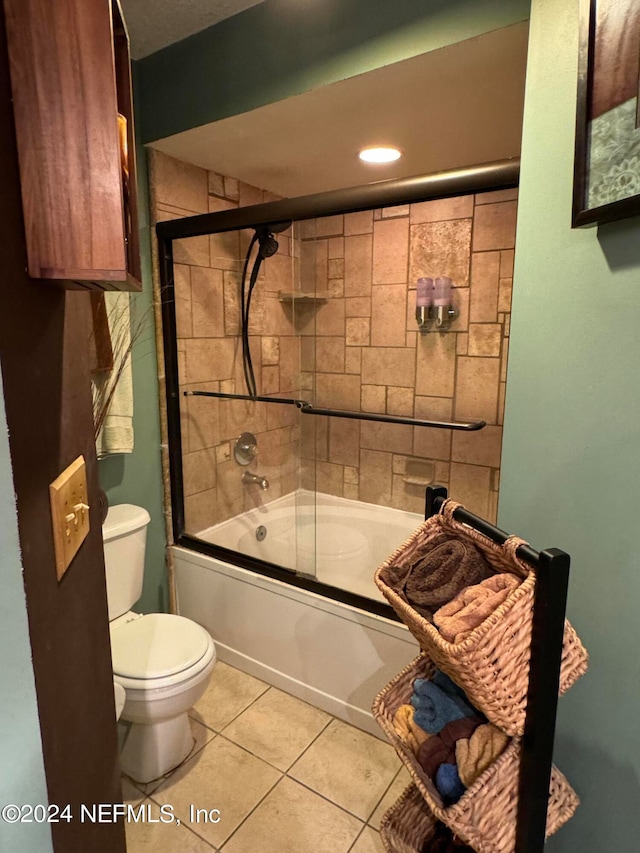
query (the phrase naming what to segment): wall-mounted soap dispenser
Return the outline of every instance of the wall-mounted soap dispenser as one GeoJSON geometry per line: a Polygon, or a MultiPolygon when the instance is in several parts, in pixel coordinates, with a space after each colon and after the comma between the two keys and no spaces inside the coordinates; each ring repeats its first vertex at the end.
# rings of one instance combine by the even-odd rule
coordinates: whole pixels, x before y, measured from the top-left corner
{"type": "Polygon", "coordinates": [[[416,318],[421,334],[427,333],[432,324],[431,310],[433,305],[434,287],[433,278],[423,277],[417,280],[416,295],[416,318]]]}
{"type": "Polygon", "coordinates": [[[435,328],[441,331],[448,330],[452,321],[459,313],[453,304],[452,297],[452,282],[451,278],[444,276],[435,278],[434,287],[433,314],[435,322],[435,328]]]}
{"type": "Polygon", "coordinates": [[[428,277],[418,278],[416,289],[416,320],[421,334],[425,334],[432,328],[441,331],[445,331],[449,328],[451,323],[458,315],[458,311],[453,303],[452,294],[452,279],[443,275],[435,279],[428,277]]]}

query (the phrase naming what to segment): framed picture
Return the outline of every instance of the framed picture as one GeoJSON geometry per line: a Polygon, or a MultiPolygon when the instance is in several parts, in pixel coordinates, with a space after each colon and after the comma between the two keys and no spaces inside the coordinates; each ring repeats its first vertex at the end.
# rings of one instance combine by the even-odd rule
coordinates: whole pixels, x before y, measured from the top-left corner
{"type": "Polygon", "coordinates": [[[640,215],[640,0],[582,0],[581,19],[573,210],[572,223],[574,227],[640,215]]]}

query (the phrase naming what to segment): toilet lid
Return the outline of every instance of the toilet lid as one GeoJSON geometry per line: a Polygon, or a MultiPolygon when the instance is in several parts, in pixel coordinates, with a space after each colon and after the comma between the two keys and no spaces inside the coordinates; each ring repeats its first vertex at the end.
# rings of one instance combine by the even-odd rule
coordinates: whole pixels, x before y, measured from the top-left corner
{"type": "Polygon", "coordinates": [[[131,679],[150,679],[166,677],[180,672],[194,665],[203,657],[209,645],[209,636],[198,624],[186,618],[169,614],[148,614],[121,625],[111,635],[113,670],[115,674],[131,679]]]}

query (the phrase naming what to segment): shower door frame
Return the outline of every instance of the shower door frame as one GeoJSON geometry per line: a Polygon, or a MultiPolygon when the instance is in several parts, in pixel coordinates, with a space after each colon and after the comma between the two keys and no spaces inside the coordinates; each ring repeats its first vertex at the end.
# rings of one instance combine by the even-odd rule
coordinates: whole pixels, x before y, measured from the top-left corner
{"type": "Polygon", "coordinates": [[[210,556],[359,609],[397,621],[398,617],[389,605],[300,575],[273,563],[207,542],[185,532],[185,522],[180,404],[173,252],[174,240],[257,227],[289,221],[296,221],[406,204],[519,187],[519,157],[460,169],[444,171],[416,177],[391,180],[233,209],[160,222],[156,225],[165,374],[165,393],[173,544],[210,556]]]}

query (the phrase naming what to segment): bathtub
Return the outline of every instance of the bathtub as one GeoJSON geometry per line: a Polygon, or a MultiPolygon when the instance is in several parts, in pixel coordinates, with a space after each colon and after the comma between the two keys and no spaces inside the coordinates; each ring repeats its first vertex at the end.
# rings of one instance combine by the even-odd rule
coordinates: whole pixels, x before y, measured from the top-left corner
{"type": "Polygon", "coordinates": [[[373,580],[374,571],[415,529],[423,519],[420,515],[301,489],[200,532],[198,538],[284,567],[327,584],[377,600],[385,601],[373,580]]]}
{"type": "MultiPolygon", "coordinates": [[[[375,695],[419,650],[408,630],[397,622],[200,553],[176,546],[172,548],[179,613],[202,624],[213,636],[220,659],[369,732],[382,736],[369,711],[375,695]]],[[[422,521],[421,515],[301,490],[200,532],[197,538],[284,566],[318,581],[377,600],[383,599],[373,581],[374,570],[422,521]]]]}

